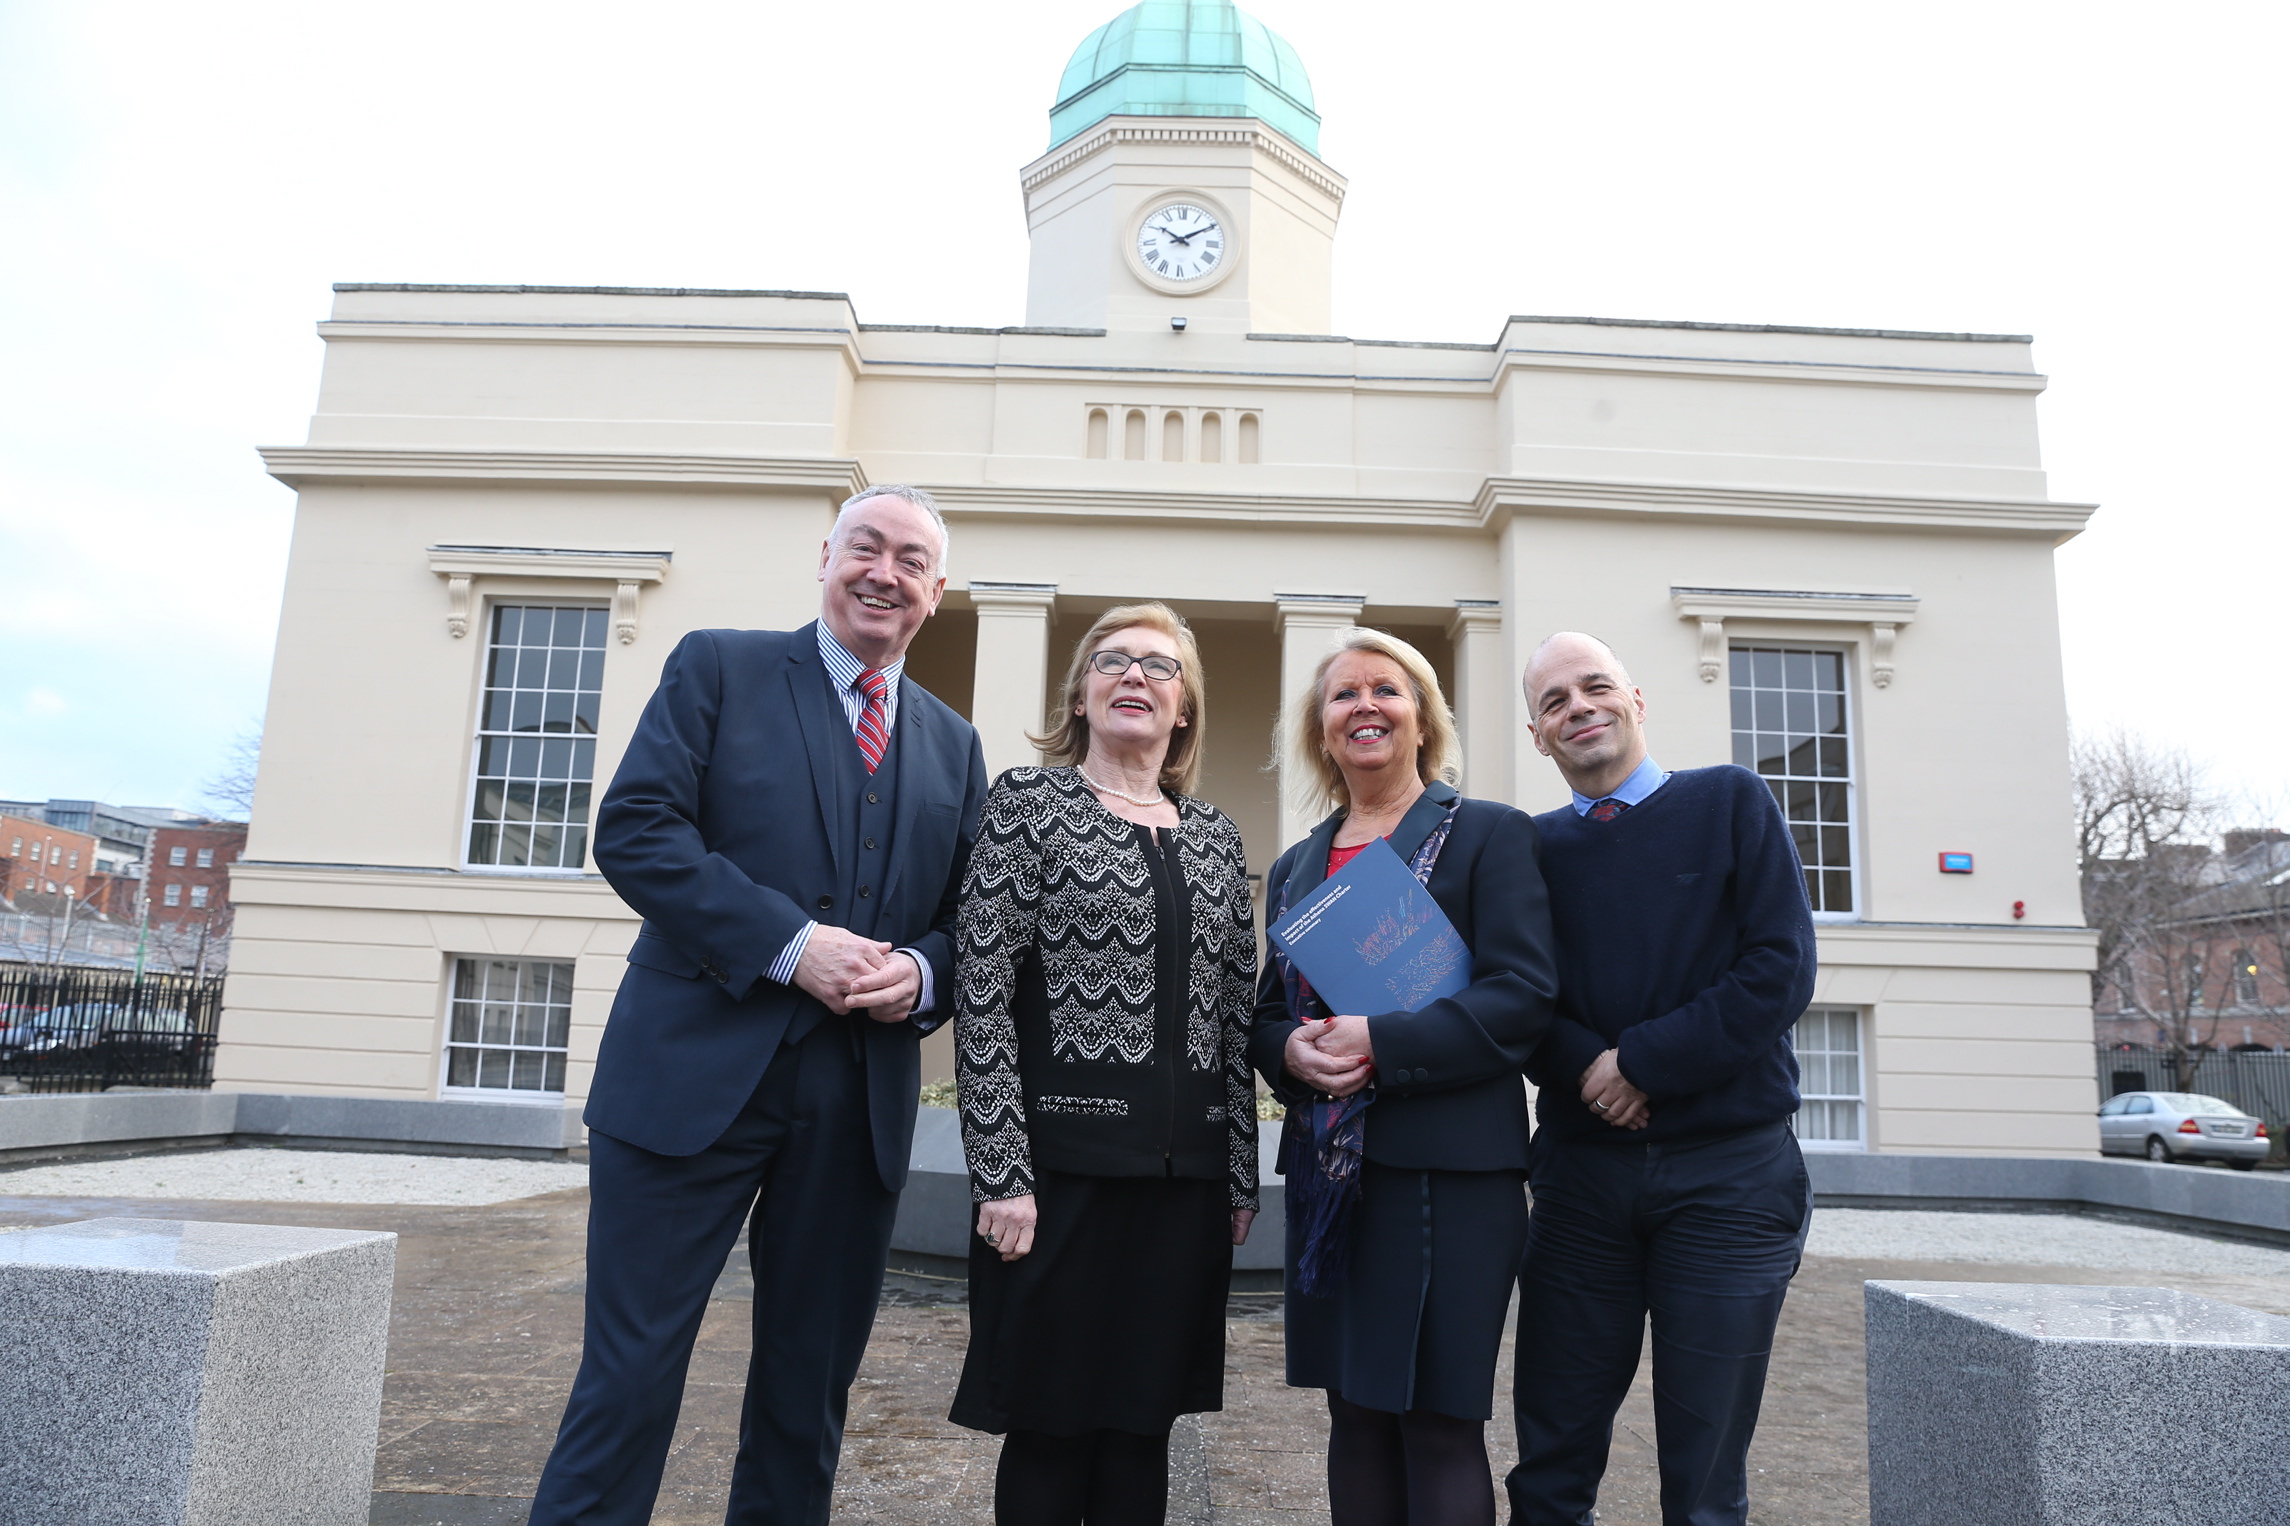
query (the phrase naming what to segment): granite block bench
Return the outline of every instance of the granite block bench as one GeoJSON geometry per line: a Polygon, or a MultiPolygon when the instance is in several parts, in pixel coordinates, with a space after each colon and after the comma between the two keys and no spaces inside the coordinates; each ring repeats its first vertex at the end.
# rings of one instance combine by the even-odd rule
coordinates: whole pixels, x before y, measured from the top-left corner
{"type": "Polygon", "coordinates": [[[2163,1288],[1871,1281],[1865,1289],[1871,1526],[2194,1526],[2282,1526],[2290,1507],[2290,1320],[2163,1288]]]}
{"type": "Polygon", "coordinates": [[[361,1231],[113,1218],[0,1233],[0,1519],[18,1526],[361,1526],[369,1517],[397,1236],[361,1231]]]}

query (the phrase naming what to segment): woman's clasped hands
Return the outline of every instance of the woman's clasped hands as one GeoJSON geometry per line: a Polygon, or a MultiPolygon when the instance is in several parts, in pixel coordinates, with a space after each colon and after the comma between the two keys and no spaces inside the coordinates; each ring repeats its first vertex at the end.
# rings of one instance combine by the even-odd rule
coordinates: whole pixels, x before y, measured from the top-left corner
{"type": "Polygon", "coordinates": [[[1318,1093],[1345,1098],[1363,1089],[1373,1077],[1374,1059],[1368,1019],[1362,1016],[1339,1016],[1322,1019],[1301,1019],[1285,1046],[1286,1069],[1300,1081],[1318,1093]]]}

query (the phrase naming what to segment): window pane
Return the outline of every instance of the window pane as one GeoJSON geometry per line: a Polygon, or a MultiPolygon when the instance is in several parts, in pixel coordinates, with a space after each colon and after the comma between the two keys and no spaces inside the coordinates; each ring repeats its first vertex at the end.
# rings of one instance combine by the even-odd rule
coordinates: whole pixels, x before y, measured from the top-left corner
{"type": "Polygon", "coordinates": [[[452,998],[445,1061],[445,1085],[530,1092],[561,1092],[569,1030],[569,1007],[573,966],[566,961],[457,959],[451,983],[452,998]]]}

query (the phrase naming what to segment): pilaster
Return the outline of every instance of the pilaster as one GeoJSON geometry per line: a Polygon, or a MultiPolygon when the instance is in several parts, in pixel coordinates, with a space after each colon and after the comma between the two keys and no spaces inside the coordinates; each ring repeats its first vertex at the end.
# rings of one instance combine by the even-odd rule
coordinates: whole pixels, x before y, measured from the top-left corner
{"type": "Polygon", "coordinates": [[[1447,630],[1453,645],[1455,684],[1453,700],[1463,759],[1464,792],[1486,798],[1509,801],[1511,793],[1508,746],[1512,707],[1510,672],[1503,635],[1503,610],[1499,600],[1457,600],[1447,630]]]}
{"type": "MultiPolygon", "coordinates": [[[[1275,625],[1281,641],[1281,720],[1284,725],[1292,713],[1297,697],[1309,687],[1315,667],[1343,634],[1356,626],[1366,598],[1360,595],[1313,593],[1275,594],[1275,625]]],[[[1300,839],[1319,818],[1314,807],[1304,799],[1301,782],[1293,778],[1286,746],[1280,752],[1280,841],[1284,846],[1300,839]]]]}
{"type": "Polygon", "coordinates": [[[1027,735],[1043,727],[1049,626],[1055,611],[1056,584],[972,582],[968,591],[977,616],[977,645],[971,717],[980,737],[989,778],[1008,768],[1039,763],[1039,755],[1027,735]]]}

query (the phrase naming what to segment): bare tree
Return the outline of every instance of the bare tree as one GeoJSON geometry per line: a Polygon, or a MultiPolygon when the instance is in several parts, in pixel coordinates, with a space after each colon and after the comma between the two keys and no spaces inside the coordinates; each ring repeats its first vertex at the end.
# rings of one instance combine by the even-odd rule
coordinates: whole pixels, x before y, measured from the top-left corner
{"type": "Polygon", "coordinates": [[[263,735],[263,724],[258,720],[241,731],[230,744],[222,766],[203,786],[204,799],[228,820],[245,820],[250,818],[263,735]]]}
{"type": "Polygon", "coordinates": [[[2233,973],[2214,948],[2214,931],[2187,919],[2187,903],[2217,881],[2218,861],[2213,846],[2221,821],[2222,801],[2195,762],[2184,753],[2119,729],[2074,737],[2072,759],[2080,873],[2086,922],[2099,932],[2099,964],[2093,980],[2095,1001],[2105,981],[2115,981],[2122,1006],[2153,1019],[2162,1031],[2178,1089],[2189,1087],[2202,1053],[2213,1048],[2223,1009],[2231,1002],[2233,973]]]}

